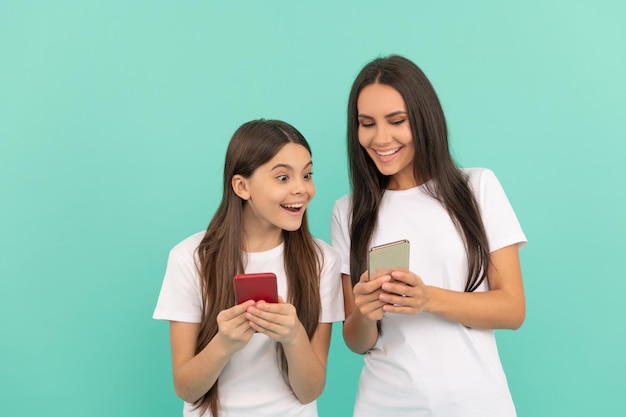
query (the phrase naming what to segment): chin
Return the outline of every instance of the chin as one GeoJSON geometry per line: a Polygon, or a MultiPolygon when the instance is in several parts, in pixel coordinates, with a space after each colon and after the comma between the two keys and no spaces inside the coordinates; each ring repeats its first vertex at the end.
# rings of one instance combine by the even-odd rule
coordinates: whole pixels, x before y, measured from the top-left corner
{"type": "Polygon", "coordinates": [[[282,226],[282,229],[286,231],[292,232],[297,230],[301,228],[302,223],[301,221],[296,224],[297,223],[286,224],[282,226]]]}
{"type": "Polygon", "coordinates": [[[388,168],[390,167],[385,167],[381,169],[381,167],[378,167],[378,171],[383,175],[390,177],[398,173],[398,170],[392,169],[388,168]]]}

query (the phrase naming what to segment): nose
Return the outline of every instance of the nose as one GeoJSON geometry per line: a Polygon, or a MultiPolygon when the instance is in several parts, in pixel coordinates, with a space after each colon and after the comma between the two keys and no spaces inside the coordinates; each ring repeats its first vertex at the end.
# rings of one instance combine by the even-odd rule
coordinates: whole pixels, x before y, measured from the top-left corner
{"type": "Polygon", "coordinates": [[[392,136],[386,128],[382,122],[376,125],[374,134],[373,139],[373,144],[379,147],[384,147],[388,145],[392,142],[392,136]]]}
{"type": "Polygon", "coordinates": [[[306,189],[304,181],[302,178],[299,178],[294,181],[294,185],[292,191],[293,194],[297,195],[301,195],[305,193],[306,189]]]}
{"type": "Polygon", "coordinates": [[[315,193],[315,187],[312,178],[308,177],[307,178],[303,177],[298,177],[293,181],[292,185],[292,189],[291,191],[293,195],[301,196],[306,195],[308,199],[312,198],[315,193]]]}

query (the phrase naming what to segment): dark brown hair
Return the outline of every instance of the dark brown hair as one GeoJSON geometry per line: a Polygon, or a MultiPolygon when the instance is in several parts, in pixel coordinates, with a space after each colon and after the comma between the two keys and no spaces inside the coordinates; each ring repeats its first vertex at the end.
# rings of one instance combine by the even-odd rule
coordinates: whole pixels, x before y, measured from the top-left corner
{"type": "MultiPolygon", "coordinates": [[[[201,326],[197,342],[196,353],[201,352],[217,333],[218,329],[216,318],[219,312],[235,305],[233,278],[236,274],[244,272],[245,266],[242,215],[243,207],[246,202],[236,195],[230,182],[234,174],[249,178],[257,168],[272,159],[285,144],[292,143],[302,145],[311,153],[309,144],[299,131],[287,123],[276,120],[255,120],[243,124],[234,134],[227,149],[224,167],[222,200],[197,250],[199,263],[198,268],[201,279],[203,306],[201,326]]],[[[292,303],[310,339],[317,328],[321,309],[319,290],[319,278],[323,261],[321,252],[310,233],[305,212],[301,227],[294,231],[283,231],[284,251],[284,263],[288,286],[287,302],[292,303]]],[[[218,379],[209,391],[194,404],[204,413],[209,409],[214,417],[219,415],[218,379]]],[[[277,344],[277,360],[284,379],[288,384],[287,361],[281,344],[277,344]]]]}
{"type": "Polygon", "coordinates": [[[377,220],[380,202],[390,178],[379,172],[374,163],[359,143],[357,101],[362,88],[376,83],[390,86],[400,93],[406,105],[415,149],[413,162],[414,178],[424,181],[427,192],[442,203],[464,240],[468,261],[468,273],[465,292],[473,292],[485,279],[489,263],[489,248],[478,205],[470,189],[466,175],[456,166],[449,152],[447,127],[442,107],[432,85],[420,68],[411,61],[401,56],[393,55],[371,61],[361,70],[354,82],[350,93],[348,107],[348,127],[347,131],[350,178],[352,189],[352,205],[350,236],[351,241],[350,256],[350,271],[353,286],[359,279],[360,275],[366,268],[366,255],[377,220]]]}

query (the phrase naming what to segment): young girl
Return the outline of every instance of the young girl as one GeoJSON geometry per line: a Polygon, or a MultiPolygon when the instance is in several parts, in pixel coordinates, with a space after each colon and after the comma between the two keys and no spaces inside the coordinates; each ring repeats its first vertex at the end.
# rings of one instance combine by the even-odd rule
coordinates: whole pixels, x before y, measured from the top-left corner
{"type": "Polygon", "coordinates": [[[310,149],[306,140],[295,128],[284,122],[271,120],[245,122],[235,133],[229,145],[225,159],[222,201],[207,229],[184,240],[171,250],[161,291],[153,318],[169,321],[175,391],[184,401],[184,416],[227,417],[259,415],[302,416],[318,416],[315,401],[324,388],[332,322],[344,320],[338,255],[325,243],[312,237],[309,231],[305,211],[315,193],[310,149]],[[235,306],[233,276],[244,273],[274,272],[278,279],[279,303],[248,301],[235,306]]]}
{"type": "Polygon", "coordinates": [[[348,103],[348,146],[352,191],[334,205],[331,230],[332,244],[341,254],[346,316],[343,333],[346,344],[352,350],[365,355],[354,412],[354,416],[430,416],[453,417],[515,416],[515,410],[499,358],[493,329],[520,327],[525,317],[525,301],[517,247],[527,242],[507,198],[494,174],[484,168],[462,169],[456,167],[449,153],[446,123],[440,103],[429,81],[415,64],[399,55],[374,60],[364,67],[353,84],[348,103]],[[406,238],[410,243],[409,269],[394,268],[367,276],[367,248],[406,238]]]}

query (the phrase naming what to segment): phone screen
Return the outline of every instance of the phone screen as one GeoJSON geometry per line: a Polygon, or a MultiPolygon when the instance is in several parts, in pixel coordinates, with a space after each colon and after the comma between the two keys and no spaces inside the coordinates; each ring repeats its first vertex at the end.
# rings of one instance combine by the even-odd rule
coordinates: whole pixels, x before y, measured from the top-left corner
{"type": "Polygon", "coordinates": [[[277,282],[276,275],[271,272],[259,273],[239,274],[234,277],[234,287],[236,298],[236,303],[239,304],[248,300],[263,301],[274,303],[278,303],[277,282]]]}
{"type": "Polygon", "coordinates": [[[400,240],[398,241],[392,242],[370,248],[368,258],[368,268],[369,276],[373,276],[378,269],[385,270],[389,270],[393,268],[409,268],[409,240],[400,240]]]}

